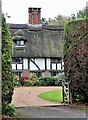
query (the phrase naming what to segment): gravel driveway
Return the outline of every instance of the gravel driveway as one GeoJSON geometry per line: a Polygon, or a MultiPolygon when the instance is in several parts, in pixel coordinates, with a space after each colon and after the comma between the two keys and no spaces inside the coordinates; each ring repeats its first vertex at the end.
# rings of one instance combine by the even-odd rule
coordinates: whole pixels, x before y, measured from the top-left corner
{"type": "Polygon", "coordinates": [[[29,107],[36,106],[34,107],[39,106],[50,106],[55,105],[53,106],[58,105],[63,105],[60,103],[50,102],[42,99],[38,97],[39,94],[43,92],[57,90],[61,90],[62,88],[63,87],[59,87],[55,86],[57,87],[49,86],[51,87],[47,86],[49,87],[42,86],[44,87],[40,87],[36,86],[38,87],[17,87],[14,89],[14,93],[12,97],[12,102],[11,103],[15,105],[17,107],[29,107]]]}
{"type": "MultiPolygon", "coordinates": [[[[24,119],[29,118],[78,118],[76,119],[80,118],[86,118],[87,116],[86,111],[82,111],[74,109],[72,109],[67,106],[67,107],[60,103],[50,102],[42,99],[37,96],[38,95],[43,92],[56,90],[60,90],[63,88],[61,87],[55,87],[49,86],[51,87],[47,86],[49,87],[18,87],[14,89],[14,93],[12,99],[12,104],[14,104],[17,108],[17,113],[21,113],[18,115],[14,117],[17,118],[26,118],[24,119]],[[58,107],[53,107],[55,106],[56,106],[58,107]],[[51,105],[52,107],[50,107],[51,105]]],[[[84,120],[86,119],[82,119],[84,120]]]]}

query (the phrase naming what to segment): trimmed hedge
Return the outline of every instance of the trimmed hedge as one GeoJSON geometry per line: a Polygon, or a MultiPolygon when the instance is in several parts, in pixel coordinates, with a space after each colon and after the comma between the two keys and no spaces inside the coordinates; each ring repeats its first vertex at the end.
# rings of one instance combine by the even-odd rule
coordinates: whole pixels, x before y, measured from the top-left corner
{"type": "Polygon", "coordinates": [[[73,21],[69,22],[65,28],[65,32],[64,45],[64,65],[65,75],[67,79],[70,83],[70,91],[72,95],[72,100],[73,104],[75,102],[85,103],[88,102],[88,86],[87,73],[86,75],[88,67],[87,65],[88,59],[88,53],[87,49],[88,43],[88,35],[87,31],[88,27],[88,20],[75,20],[77,21],[73,21]]]}

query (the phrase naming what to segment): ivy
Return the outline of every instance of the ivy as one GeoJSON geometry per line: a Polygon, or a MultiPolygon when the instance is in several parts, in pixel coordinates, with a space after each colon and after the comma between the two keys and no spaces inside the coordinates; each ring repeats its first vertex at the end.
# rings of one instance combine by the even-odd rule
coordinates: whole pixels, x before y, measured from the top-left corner
{"type": "Polygon", "coordinates": [[[8,23],[7,25],[6,20],[3,14],[2,17],[2,112],[3,112],[6,106],[11,102],[13,91],[13,81],[12,66],[12,39],[10,33],[8,23]]]}

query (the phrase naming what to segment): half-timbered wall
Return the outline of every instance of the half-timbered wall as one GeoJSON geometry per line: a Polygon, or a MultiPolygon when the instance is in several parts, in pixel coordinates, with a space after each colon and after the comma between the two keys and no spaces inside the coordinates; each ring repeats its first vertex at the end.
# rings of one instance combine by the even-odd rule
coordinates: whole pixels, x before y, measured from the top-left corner
{"type": "Polygon", "coordinates": [[[28,69],[28,58],[24,58],[23,61],[23,69],[28,69]]]}
{"type": "Polygon", "coordinates": [[[47,63],[46,61],[47,69],[48,70],[50,70],[50,58],[48,58],[46,59],[47,63]]]}
{"type": "Polygon", "coordinates": [[[63,65],[64,64],[60,58],[53,58],[55,59],[47,58],[13,58],[12,69],[17,71],[18,70],[19,71],[20,70],[24,70],[22,71],[27,70],[29,70],[31,72],[39,72],[37,71],[41,72],[40,71],[42,72],[42,76],[44,76],[44,71],[49,71],[49,75],[48,73],[49,76],[53,75],[57,73],[57,75],[59,70],[60,71],[63,70],[62,64],[63,65]],[[51,73],[54,72],[52,71],[57,72],[55,73],[51,73]]]}

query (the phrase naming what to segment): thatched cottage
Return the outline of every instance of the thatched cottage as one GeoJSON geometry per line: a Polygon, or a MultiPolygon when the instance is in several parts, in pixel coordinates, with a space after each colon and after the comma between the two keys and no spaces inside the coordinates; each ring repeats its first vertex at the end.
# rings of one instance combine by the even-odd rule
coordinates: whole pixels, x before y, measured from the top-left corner
{"type": "Polygon", "coordinates": [[[30,75],[30,73],[35,73],[39,76],[54,76],[58,74],[62,69],[62,50],[61,45],[63,37],[63,33],[64,29],[63,26],[50,26],[46,24],[41,24],[41,8],[30,8],[28,9],[29,17],[28,24],[10,24],[10,30],[12,35],[13,41],[13,60],[12,67],[13,71],[17,76],[21,76],[26,77],[30,75]]]}

